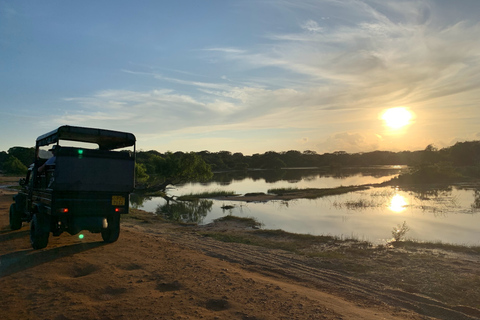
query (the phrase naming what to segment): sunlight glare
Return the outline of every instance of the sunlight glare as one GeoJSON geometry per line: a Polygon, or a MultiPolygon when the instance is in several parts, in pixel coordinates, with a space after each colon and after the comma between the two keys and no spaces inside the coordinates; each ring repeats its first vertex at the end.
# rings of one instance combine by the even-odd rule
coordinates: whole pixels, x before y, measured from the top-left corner
{"type": "Polygon", "coordinates": [[[405,108],[403,107],[397,107],[395,108],[391,108],[386,110],[381,117],[383,121],[384,119],[385,124],[392,129],[398,129],[410,124],[410,120],[413,118],[412,113],[405,108]]]}
{"type": "Polygon", "coordinates": [[[404,197],[398,194],[394,195],[396,196],[393,196],[390,202],[389,209],[394,212],[399,213],[405,210],[408,204],[404,197]]]}

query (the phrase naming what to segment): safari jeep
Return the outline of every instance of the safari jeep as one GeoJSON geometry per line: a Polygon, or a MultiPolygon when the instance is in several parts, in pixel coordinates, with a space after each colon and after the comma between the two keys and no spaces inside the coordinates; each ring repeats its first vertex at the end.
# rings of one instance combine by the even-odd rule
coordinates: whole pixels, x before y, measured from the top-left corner
{"type": "Polygon", "coordinates": [[[50,233],[54,236],[58,236],[65,231],[74,236],[84,229],[94,233],[101,233],[103,240],[108,243],[117,241],[120,231],[120,214],[126,214],[129,210],[129,195],[134,188],[135,152],[135,136],[130,133],[99,129],[70,126],[62,126],[37,138],[34,161],[28,171],[26,178],[20,180],[21,190],[14,198],[14,202],[10,208],[10,227],[14,230],[20,229],[23,221],[30,222],[30,238],[33,249],[41,249],[47,246],[50,233]],[[47,150],[55,150],[55,164],[40,168],[51,154],[47,150]]]}

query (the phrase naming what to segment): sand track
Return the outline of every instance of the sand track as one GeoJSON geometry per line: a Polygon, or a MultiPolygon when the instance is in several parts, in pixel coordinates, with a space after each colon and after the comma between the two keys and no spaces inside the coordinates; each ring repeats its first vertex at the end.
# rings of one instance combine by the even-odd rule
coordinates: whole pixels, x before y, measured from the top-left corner
{"type": "Polygon", "coordinates": [[[206,319],[430,319],[479,319],[478,309],[450,306],[425,296],[409,293],[374,282],[357,279],[345,274],[320,267],[311,259],[281,251],[239,244],[225,243],[198,235],[198,229],[181,227],[169,224],[127,220],[123,222],[120,239],[112,244],[104,244],[99,234],[86,233],[84,240],[64,233],[59,237],[51,237],[47,249],[35,251],[30,248],[27,224],[19,231],[10,231],[8,227],[8,210],[12,196],[3,191],[0,197],[0,307],[0,319],[206,319]]]}
{"type": "Polygon", "coordinates": [[[171,235],[170,238],[177,243],[181,243],[189,248],[199,250],[210,256],[241,265],[246,270],[263,274],[267,276],[283,277],[329,293],[336,294],[355,301],[359,304],[367,306],[386,304],[410,310],[423,315],[445,320],[454,319],[478,319],[480,314],[477,309],[460,306],[449,306],[439,301],[420,295],[406,292],[396,289],[387,287],[382,284],[359,280],[333,271],[312,266],[311,260],[279,250],[272,250],[240,244],[225,243],[206,238],[199,241],[196,235],[188,237],[171,235]]]}

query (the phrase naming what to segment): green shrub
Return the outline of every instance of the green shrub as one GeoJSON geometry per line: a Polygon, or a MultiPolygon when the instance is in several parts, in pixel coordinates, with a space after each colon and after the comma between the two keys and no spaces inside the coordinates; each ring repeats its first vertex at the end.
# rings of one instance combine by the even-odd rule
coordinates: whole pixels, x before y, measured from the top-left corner
{"type": "Polygon", "coordinates": [[[411,172],[399,175],[399,176],[391,181],[400,184],[420,184],[443,183],[451,183],[460,181],[465,180],[464,176],[455,170],[455,168],[449,165],[445,164],[435,164],[431,165],[423,165],[413,168],[411,172]]]}
{"type": "Polygon", "coordinates": [[[149,175],[147,173],[147,169],[145,165],[141,163],[136,163],[135,166],[135,177],[136,183],[144,183],[149,179],[149,175]]]}
{"type": "Polygon", "coordinates": [[[3,164],[3,169],[5,173],[10,174],[18,174],[25,175],[28,169],[27,168],[20,160],[13,156],[9,156],[5,162],[3,164]]]}

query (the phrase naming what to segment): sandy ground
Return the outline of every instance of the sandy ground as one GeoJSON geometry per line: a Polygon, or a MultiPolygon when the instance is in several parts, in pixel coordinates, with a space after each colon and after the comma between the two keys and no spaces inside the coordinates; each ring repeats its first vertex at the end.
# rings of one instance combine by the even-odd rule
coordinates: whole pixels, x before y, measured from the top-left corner
{"type": "Polygon", "coordinates": [[[199,235],[198,228],[183,227],[166,223],[158,223],[140,219],[123,219],[120,239],[112,244],[103,244],[100,235],[86,232],[84,240],[64,233],[59,237],[50,236],[49,246],[42,250],[32,251],[29,241],[29,226],[25,223],[21,230],[11,231],[8,226],[8,212],[13,192],[0,188],[0,319],[220,319],[432,319],[479,319],[480,310],[470,307],[452,306],[434,299],[362,279],[357,279],[343,273],[312,266],[301,257],[286,252],[239,244],[224,243],[199,235]]]}

